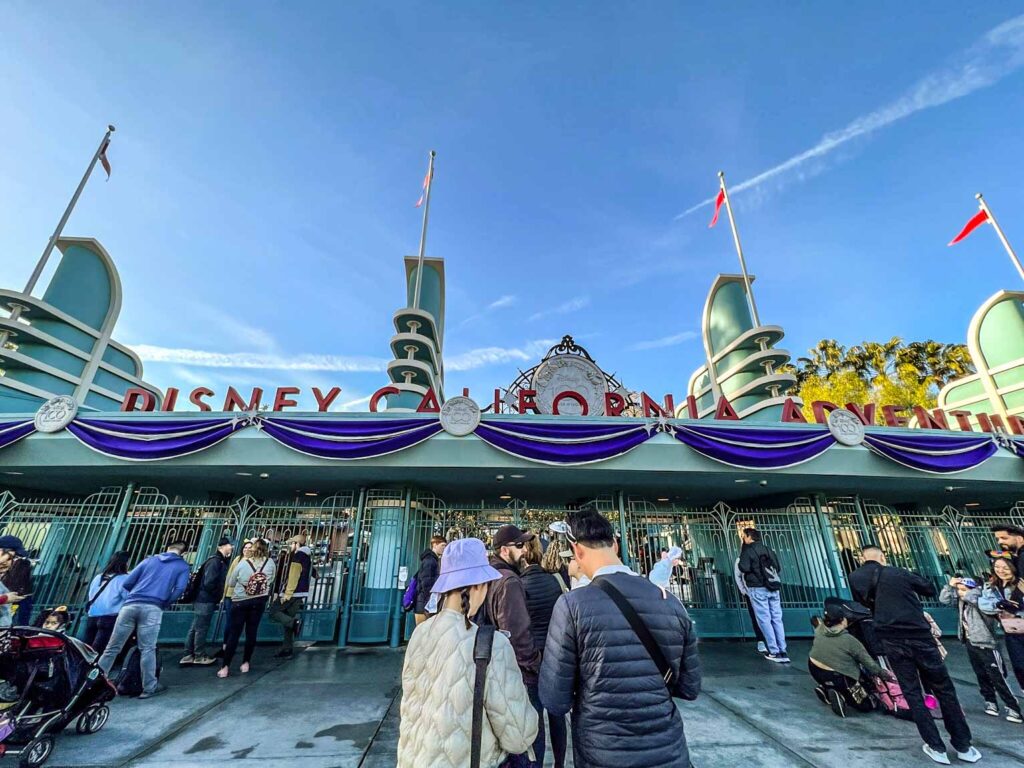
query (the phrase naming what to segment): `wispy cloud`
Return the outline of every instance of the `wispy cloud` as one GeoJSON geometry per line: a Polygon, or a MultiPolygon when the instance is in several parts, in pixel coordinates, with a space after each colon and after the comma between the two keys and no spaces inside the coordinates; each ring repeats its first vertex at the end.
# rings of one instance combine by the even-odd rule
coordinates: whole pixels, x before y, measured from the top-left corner
{"type": "Polygon", "coordinates": [[[514,295],[504,295],[487,305],[485,311],[491,311],[512,306],[517,302],[517,297],[514,295]]]}
{"type": "Polygon", "coordinates": [[[385,370],[389,360],[380,358],[307,354],[291,356],[272,354],[244,352],[215,352],[183,348],[172,348],[143,344],[132,346],[133,350],[146,362],[172,363],[180,365],[215,368],[262,369],[305,371],[377,372],[385,370]]]}
{"type": "Polygon", "coordinates": [[[529,320],[534,321],[546,316],[567,314],[587,307],[590,303],[590,296],[579,296],[568,300],[552,308],[537,312],[530,316],[529,320]]]}
{"type": "Polygon", "coordinates": [[[368,403],[373,395],[369,395],[342,403],[338,406],[338,410],[343,411],[354,411],[360,406],[368,403]]]}
{"type": "Polygon", "coordinates": [[[514,362],[536,362],[541,355],[557,341],[552,339],[542,339],[529,342],[521,347],[514,348],[496,347],[490,347],[475,349],[445,359],[445,371],[466,371],[490,365],[514,362]]]}
{"type": "Polygon", "coordinates": [[[504,295],[499,298],[491,302],[481,311],[466,317],[459,323],[459,327],[462,327],[485,316],[497,310],[513,306],[518,302],[518,297],[514,295],[504,295]]]}
{"type": "Polygon", "coordinates": [[[674,346],[699,337],[698,331],[689,330],[656,339],[637,342],[628,348],[632,351],[639,351],[674,346]]]}
{"type": "MultiPolygon", "coordinates": [[[[144,362],[174,364],[176,375],[187,372],[185,366],[224,369],[254,369],[296,371],[363,372],[381,372],[386,370],[389,359],[368,357],[306,354],[292,356],[244,352],[215,352],[183,348],[171,348],[145,344],[132,347],[144,362]]],[[[529,341],[521,347],[487,347],[474,349],[445,358],[445,368],[449,371],[467,371],[490,365],[512,362],[533,361],[556,341],[549,339],[529,341]]]]}
{"type": "MultiPolygon", "coordinates": [[[[822,158],[853,139],[869,134],[922,111],[949,103],[992,85],[1024,66],[1024,15],[1020,15],[992,29],[948,66],[925,77],[895,101],[854,120],[842,129],[828,133],[812,147],[761,173],[730,187],[730,193],[734,194],[758,187],[766,182],[793,171],[808,163],[822,158]]],[[[676,215],[677,220],[713,203],[713,196],[676,215]]]]}

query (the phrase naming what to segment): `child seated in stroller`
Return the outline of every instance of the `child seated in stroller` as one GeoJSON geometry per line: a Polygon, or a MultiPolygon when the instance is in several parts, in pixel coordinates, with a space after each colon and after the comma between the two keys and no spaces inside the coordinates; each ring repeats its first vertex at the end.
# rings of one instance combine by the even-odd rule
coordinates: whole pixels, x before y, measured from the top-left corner
{"type": "Polygon", "coordinates": [[[874,710],[875,704],[869,692],[872,687],[865,687],[860,680],[865,673],[887,680],[895,680],[894,675],[880,665],[868,652],[862,643],[847,631],[853,609],[845,605],[841,600],[826,600],[823,619],[817,624],[808,662],[808,669],[816,684],[815,693],[822,702],[829,705],[837,716],[845,717],[848,706],[864,713],[874,710]]]}

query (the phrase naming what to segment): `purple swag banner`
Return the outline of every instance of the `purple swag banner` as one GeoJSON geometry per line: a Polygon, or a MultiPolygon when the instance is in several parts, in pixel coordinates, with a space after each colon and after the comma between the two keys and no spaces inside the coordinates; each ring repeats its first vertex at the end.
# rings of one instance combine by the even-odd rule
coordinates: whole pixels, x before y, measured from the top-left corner
{"type": "Polygon", "coordinates": [[[960,472],[977,467],[995,454],[999,447],[990,433],[965,437],[937,434],[882,434],[877,431],[865,434],[865,445],[875,453],[903,465],[920,471],[944,474],[960,472]]]}
{"type": "Polygon", "coordinates": [[[77,419],[66,428],[86,446],[101,453],[123,459],[138,461],[148,461],[178,457],[204,450],[220,442],[248,423],[245,419],[228,418],[217,420],[168,421],[144,424],[137,421],[77,419]]]}
{"type": "Polygon", "coordinates": [[[26,421],[0,423],[0,450],[35,432],[34,424],[32,420],[26,421]]]}

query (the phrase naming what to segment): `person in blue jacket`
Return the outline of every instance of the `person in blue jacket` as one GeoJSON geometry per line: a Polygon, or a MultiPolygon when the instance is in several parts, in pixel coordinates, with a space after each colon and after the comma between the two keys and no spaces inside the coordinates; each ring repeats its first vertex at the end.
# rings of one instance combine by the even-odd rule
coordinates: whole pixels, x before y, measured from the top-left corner
{"type": "Polygon", "coordinates": [[[117,617],[127,595],[124,585],[128,575],[129,554],[126,550],[114,553],[101,573],[97,574],[90,583],[86,605],[87,619],[82,640],[89,645],[99,654],[103,653],[110,639],[117,617]]]}
{"type": "Polygon", "coordinates": [[[143,691],[139,699],[151,698],[166,690],[166,686],[159,684],[156,674],[156,650],[163,612],[180,598],[188,584],[190,576],[190,567],[183,557],[188,545],[183,541],[175,541],[170,544],[165,552],[147,558],[129,573],[123,584],[127,595],[117,617],[109,643],[99,660],[99,665],[105,674],[109,674],[115,660],[132,634],[136,634],[141,656],[143,691]]]}

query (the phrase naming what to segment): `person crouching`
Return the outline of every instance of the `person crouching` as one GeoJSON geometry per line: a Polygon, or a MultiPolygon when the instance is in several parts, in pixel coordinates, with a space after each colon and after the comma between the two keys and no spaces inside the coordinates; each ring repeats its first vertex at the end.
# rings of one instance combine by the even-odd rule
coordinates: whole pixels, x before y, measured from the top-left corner
{"type": "Polygon", "coordinates": [[[841,603],[826,602],[824,617],[815,628],[814,639],[808,662],[809,671],[816,684],[815,693],[822,702],[828,704],[837,716],[845,718],[847,708],[851,707],[859,712],[870,712],[874,707],[874,702],[861,683],[862,669],[871,675],[877,676],[889,681],[896,681],[893,673],[881,667],[860,642],[848,632],[848,619],[841,603]]]}

